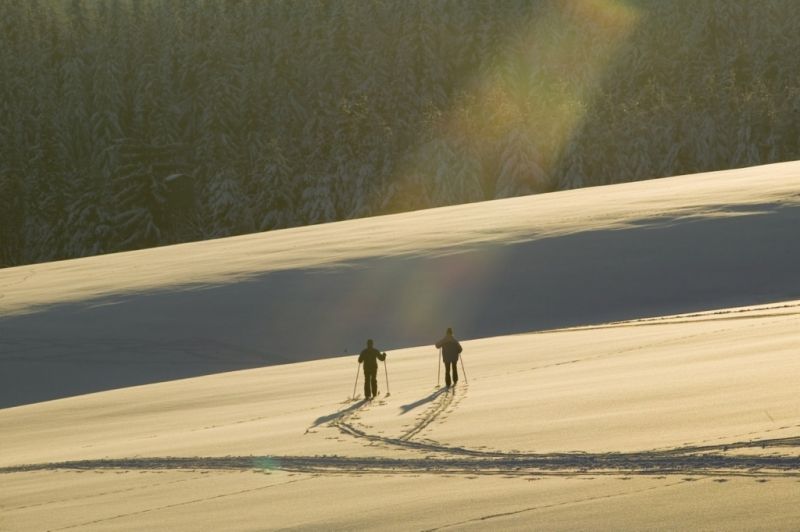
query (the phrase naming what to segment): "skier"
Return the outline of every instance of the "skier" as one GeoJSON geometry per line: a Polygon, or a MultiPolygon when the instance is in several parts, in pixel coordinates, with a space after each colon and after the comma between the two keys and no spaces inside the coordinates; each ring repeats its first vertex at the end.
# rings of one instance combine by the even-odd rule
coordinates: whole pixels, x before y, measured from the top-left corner
{"type": "Polygon", "coordinates": [[[445,379],[447,387],[451,387],[451,365],[452,367],[452,385],[455,385],[458,381],[457,363],[459,359],[459,354],[463,351],[460,343],[454,338],[452,328],[448,328],[444,337],[435,344],[436,349],[442,349],[442,357],[444,362],[446,375],[445,379]]]}
{"type": "Polygon", "coordinates": [[[378,394],[377,385],[377,380],[378,360],[385,361],[387,354],[384,352],[382,353],[373,347],[373,339],[368,339],[366,348],[362,350],[359,356],[358,362],[363,364],[364,375],[365,379],[364,388],[364,394],[366,399],[370,399],[374,397],[378,394]]]}

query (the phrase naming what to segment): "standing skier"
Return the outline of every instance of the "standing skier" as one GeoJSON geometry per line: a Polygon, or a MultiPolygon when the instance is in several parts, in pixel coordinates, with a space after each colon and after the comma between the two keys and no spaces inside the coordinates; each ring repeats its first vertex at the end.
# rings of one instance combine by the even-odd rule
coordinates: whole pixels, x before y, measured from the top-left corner
{"type": "Polygon", "coordinates": [[[452,384],[455,385],[458,381],[457,363],[459,359],[459,354],[463,351],[460,343],[454,338],[452,328],[448,328],[444,337],[435,344],[437,349],[442,349],[442,356],[446,371],[445,379],[447,387],[451,387],[451,365],[452,367],[452,384]]]}
{"type": "Polygon", "coordinates": [[[366,399],[370,399],[374,397],[378,394],[377,385],[377,380],[378,360],[385,361],[387,354],[379,351],[373,347],[373,339],[368,339],[366,348],[361,351],[358,362],[363,364],[365,380],[364,387],[364,394],[366,399]]]}

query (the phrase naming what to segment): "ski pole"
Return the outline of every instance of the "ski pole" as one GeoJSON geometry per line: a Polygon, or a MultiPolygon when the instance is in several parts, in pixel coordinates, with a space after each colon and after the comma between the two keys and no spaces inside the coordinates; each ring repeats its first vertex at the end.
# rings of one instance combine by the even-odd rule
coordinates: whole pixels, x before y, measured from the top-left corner
{"type": "MultiPolygon", "coordinates": [[[[387,397],[390,393],[389,382],[388,375],[388,371],[386,361],[384,358],[384,365],[386,381],[387,391],[387,397]]],[[[384,353],[384,356],[386,356],[386,353],[384,353]]]]}
{"type": "Polygon", "coordinates": [[[357,383],[360,370],[360,363],[359,361],[357,368],[357,372],[356,379],[354,383],[353,395],[352,396],[354,400],[357,397],[355,396],[357,383]]]}
{"type": "Polygon", "coordinates": [[[468,384],[468,380],[464,365],[463,359],[463,355],[462,355],[458,358],[460,358],[462,367],[462,372],[464,375],[465,383],[468,384]]]}
{"type": "Polygon", "coordinates": [[[440,381],[441,363],[441,358],[442,352],[441,348],[439,348],[439,352],[437,358],[437,389],[440,385],[440,381]]]}

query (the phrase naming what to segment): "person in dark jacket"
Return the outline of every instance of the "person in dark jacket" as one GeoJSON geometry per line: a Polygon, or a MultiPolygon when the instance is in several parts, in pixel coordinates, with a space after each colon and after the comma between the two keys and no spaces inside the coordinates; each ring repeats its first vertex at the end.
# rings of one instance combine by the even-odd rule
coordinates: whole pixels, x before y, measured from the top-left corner
{"type": "Polygon", "coordinates": [[[459,342],[454,338],[452,328],[448,328],[444,337],[435,344],[437,349],[442,349],[442,356],[445,367],[445,380],[447,387],[451,387],[451,367],[452,369],[452,385],[455,385],[458,381],[457,363],[459,358],[459,354],[463,351],[459,342]]]}
{"type": "Polygon", "coordinates": [[[373,347],[373,339],[368,339],[366,348],[362,350],[359,356],[358,362],[363,363],[363,367],[365,379],[364,388],[364,394],[366,399],[370,399],[374,397],[378,394],[377,381],[378,360],[385,361],[387,354],[379,351],[373,347]]]}

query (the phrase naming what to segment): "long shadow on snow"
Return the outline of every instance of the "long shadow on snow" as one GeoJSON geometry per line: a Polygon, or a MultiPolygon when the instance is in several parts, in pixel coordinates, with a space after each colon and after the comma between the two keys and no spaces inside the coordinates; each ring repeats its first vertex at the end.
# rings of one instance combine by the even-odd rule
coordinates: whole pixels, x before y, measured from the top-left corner
{"type": "Polygon", "coordinates": [[[325,423],[330,423],[342,418],[345,418],[363,406],[369,403],[367,399],[362,399],[343,409],[331,414],[317,418],[308,429],[313,428],[325,423]]]}
{"type": "Polygon", "coordinates": [[[443,387],[436,390],[427,396],[414,402],[404,405],[400,406],[401,411],[401,415],[406,413],[424,404],[431,402],[441,395],[447,391],[447,389],[443,387]]]}

